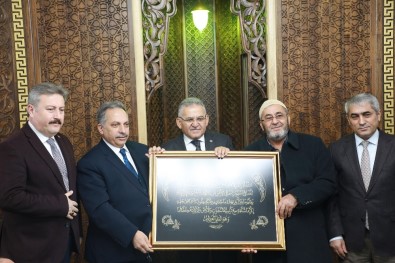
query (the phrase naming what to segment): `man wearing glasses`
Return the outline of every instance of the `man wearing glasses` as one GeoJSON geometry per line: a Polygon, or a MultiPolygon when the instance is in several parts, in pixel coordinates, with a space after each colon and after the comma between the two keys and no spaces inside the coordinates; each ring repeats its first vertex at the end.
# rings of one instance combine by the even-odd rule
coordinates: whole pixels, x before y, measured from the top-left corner
{"type": "MultiPolygon", "coordinates": [[[[313,136],[294,132],[289,129],[290,119],[287,108],[280,100],[266,100],[259,110],[260,126],[265,133],[264,138],[246,147],[250,151],[280,151],[281,186],[282,196],[276,208],[276,212],[280,218],[285,220],[286,251],[266,251],[255,254],[253,258],[253,262],[297,263],[301,262],[306,263],[332,263],[332,257],[325,228],[325,203],[336,190],[335,177],[336,173],[328,150],[320,138],[313,136]]],[[[242,252],[257,252],[246,249],[242,252]]]]}
{"type": "MultiPolygon", "coordinates": [[[[209,122],[209,117],[207,114],[205,106],[200,99],[194,97],[190,97],[183,100],[178,107],[178,116],[176,119],[176,123],[182,134],[162,145],[162,149],[176,151],[214,151],[218,158],[222,158],[226,156],[229,151],[234,149],[230,136],[206,130],[209,122]]],[[[209,262],[228,263],[237,262],[237,253],[234,251],[214,251],[210,252],[206,250],[197,250],[195,251],[183,250],[177,252],[177,256],[173,252],[163,251],[156,252],[153,256],[153,261],[163,260],[163,258],[172,258],[170,262],[182,262],[195,263],[209,262]]],[[[149,152],[161,152],[160,147],[150,147],[149,152]]]]}
{"type": "Polygon", "coordinates": [[[193,97],[190,97],[183,100],[178,107],[178,116],[176,119],[176,124],[183,134],[165,143],[162,147],[167,150],[176,150],[199,151],[215,151],[218,157],[224,157],[229,150],[233,150],[234,148],[230,137],[226,135],[209,131],[206,130],[209,122],[209,116],[207,115],[205,106],[201,100],[193,97]]]}

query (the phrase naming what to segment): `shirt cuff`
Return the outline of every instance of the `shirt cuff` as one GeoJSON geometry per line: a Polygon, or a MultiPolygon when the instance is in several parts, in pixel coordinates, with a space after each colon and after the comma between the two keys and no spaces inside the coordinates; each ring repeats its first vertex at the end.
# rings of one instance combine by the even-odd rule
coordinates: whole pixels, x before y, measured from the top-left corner
{"type": "Polygon", "coordinates": [[[330,239],[329,242],[331,242],[337,240],[343,240],[343,237],[341,236],[337,236],[335,237],[330,239]]]}

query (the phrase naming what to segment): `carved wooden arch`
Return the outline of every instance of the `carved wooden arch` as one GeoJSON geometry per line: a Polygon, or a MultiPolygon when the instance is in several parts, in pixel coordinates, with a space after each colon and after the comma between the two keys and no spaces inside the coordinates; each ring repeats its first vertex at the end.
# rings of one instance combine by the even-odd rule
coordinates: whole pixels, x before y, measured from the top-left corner
{"type": "Polygon", "coordinates": [[[231,4],[230,6],[231,12],[239,17],[241,32],[241,39],[243,48],[247,55],[248,82],[260,90],[262,94],[266,97],[264,89],[267,86],[266,81],[266,74],[267,68],[265,56],[266,54],[266,42],[265,37],[266,31],[265,4],[266,0],[255,0],[251,1],[245,0],[231,0],[231,4]]]}
{"type": "MultiPolygon", "coordinates": [[[[176,14],[176,0],[142,0],[143,25],[144,53],[145,87],[148,101],[155,90],[159,89],[163,84],[163,56],[165,55],[167,47],[167,40],[170,18],[176,14]]],[[[265,58],[266,52],[265,29],[266,25],[265,14],[265,0],[231,0],[230,5],[231,12],[239,17],[241,32],[241,39],[244,50],[248,57],[247,61],[248,65],[248,77],[249,83],[258,88],[266,98],[264,90],[266,86],[266,71],[267,67],[265,58]]]]}
{"type": "Polygon", "coordinates": [[[163,85],[163,57],[166,52],[167,46],[167,41],[170,18],[176,14],[177,9],[176,4],[176,0],[143,0],[142,3],[143,25],[144,55],[145,89],[147,94],[147,102],[154,91],[163,85]]]}

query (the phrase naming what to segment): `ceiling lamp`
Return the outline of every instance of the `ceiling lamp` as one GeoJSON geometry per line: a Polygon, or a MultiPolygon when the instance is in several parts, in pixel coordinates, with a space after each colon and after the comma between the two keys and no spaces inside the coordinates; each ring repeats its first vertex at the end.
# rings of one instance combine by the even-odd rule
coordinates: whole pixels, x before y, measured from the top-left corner
{"type": "Polygon", "coordinates": [[[199,1],[198,5],[194,8],[192,12],[193,20],[194,24],[199,31],[201,31],[207,26],[208,20],[208,15],[209,11],[199,3],[201,2],[199,1]]]}

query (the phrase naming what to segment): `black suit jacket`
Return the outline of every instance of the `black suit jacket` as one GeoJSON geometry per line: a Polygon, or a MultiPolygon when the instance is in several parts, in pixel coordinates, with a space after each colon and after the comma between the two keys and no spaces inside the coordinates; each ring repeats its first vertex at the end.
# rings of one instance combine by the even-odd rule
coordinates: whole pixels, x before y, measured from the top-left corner
{"type": "MultiPolygon", "coordinates": [[[[79,249],[80,226],[77,218],[70,220],[66,218],[68,211],[68,203],[65,195],[66,191],[61,174],[51,155],[27,123],[24,127],[6,141],[0,144],[0,206],[3,211],[4,217],[0,235],[0,257],[9,258],[16,262],[61,262],[65,255],[66,249],[69,243],[70,229],[74,234],[74,246],[79,249]]],[[[72,146],[67,138],[61,134],[57,134],[55,138],[61,150],[67,167],[70,190],[74,191],[71,199],[76,200],[77,191],[76,186],[76,168],[72,146]]]]}
{"type": "MultiPolygon", "coordinates": [[[[187,250],[177,251],[177,256],[172,257],[178,259],[174,262],[185,262],[187,261],[193,263],[208,262],[231,263],[236,262],[237,258],[237,254],[233,251],[213,251],[203,250],[195,251],[187,250]]],[[[215,132],[210,131],[206,131],[204,137],[205,135],[205,143],[206,151],[213,151],[216,147],[223,146],[233,150],[234,148],[231,138],[227,135],[215,132]]],[[[183,133],[177,137],[169,141],[162,145],[163,148],[170,151],[186,151],[186,146],[184,140],[183,133]]],[[[156,257],[159,256],[159,261],[161,257],[165,258],[167,253],[173,253],[170,251],[163,252],[161,251],[153,254],[153,258],[156,263],[156,257]]]]}
{"type": "Polygon", "coordinates": [[[145,255],[133,248],[132,240],[138,229],[148,235],[151,229],[152,215],[148,192],[148,178],[149,160],[145,155],[148,151],[147,146],[136,142],[127,142],[126,145],[137,167],[137,171],[142,178],[144,184],[140,184],[136,177],[129,171],[120,159],[108,146],[102,139],[98,144],[87,153],[78,163],[78,187],[81,199],[89,218],[89,224],[86,241],[85,256],[90,263],[99,262],[128,262],[143,259],[145,255]]]}
{"type": "MultiPolygon", "coordinates": [[[[211,151],[215,149],[216,147],[223,146],[228,148],[232,150],[234,149],[231,138],[227,135],[226,135],[219,133],[207,131],[204,136],[205,136],[205,146],[207,151],[211,151]]],[[[185,151],[186,149],[183,134],[182,134],[177,137],[169,141],[162,145],[162,147],[166,150],[174,150],[185,151]]]]}
{"type": "Polygon", "coordinates": [[[329,208],[329,233],[331,238],[337,236],[343,235],[348,250],[355,251],[362,249],[365,232],[365,211],[367,210],[369,217],[370,236],[376,251],[385,255],[395,256],[395,213],[395,137],[380,131],[373,171],[368,191],[366,191],[364,186],[358,158],[354,134],[349,135],[337,141],[330,145],[331,154],[337,171],[338,189],[338,193],[331,201],[329,208]]]}
{"type": "MultiPolygon", "coordinates": [[[[289,193],[295,196],[298,200],[298,205],[292,212],[292,216],[284,220],[285,228],[286,249],[285,253],[280,251],[271,252],[261,251],[254,255],[254,262],[261,262],[314,263],[318,262],[323,263],[329,263],[333,262],[326,231],[326,220],[325,215],[326,207],[326,203],[336,190],[335,175],[334,167],[328,150],[320,138],[306,134],[296,133],[289,131],[287,140],[282,147],[280,155],[282,184],[281,184],[283,196],[289,193]]],[[[273,147],[268,142],[266,138],[260,140],[246,147],[247,151],[273,151],[273,147]]]]}

